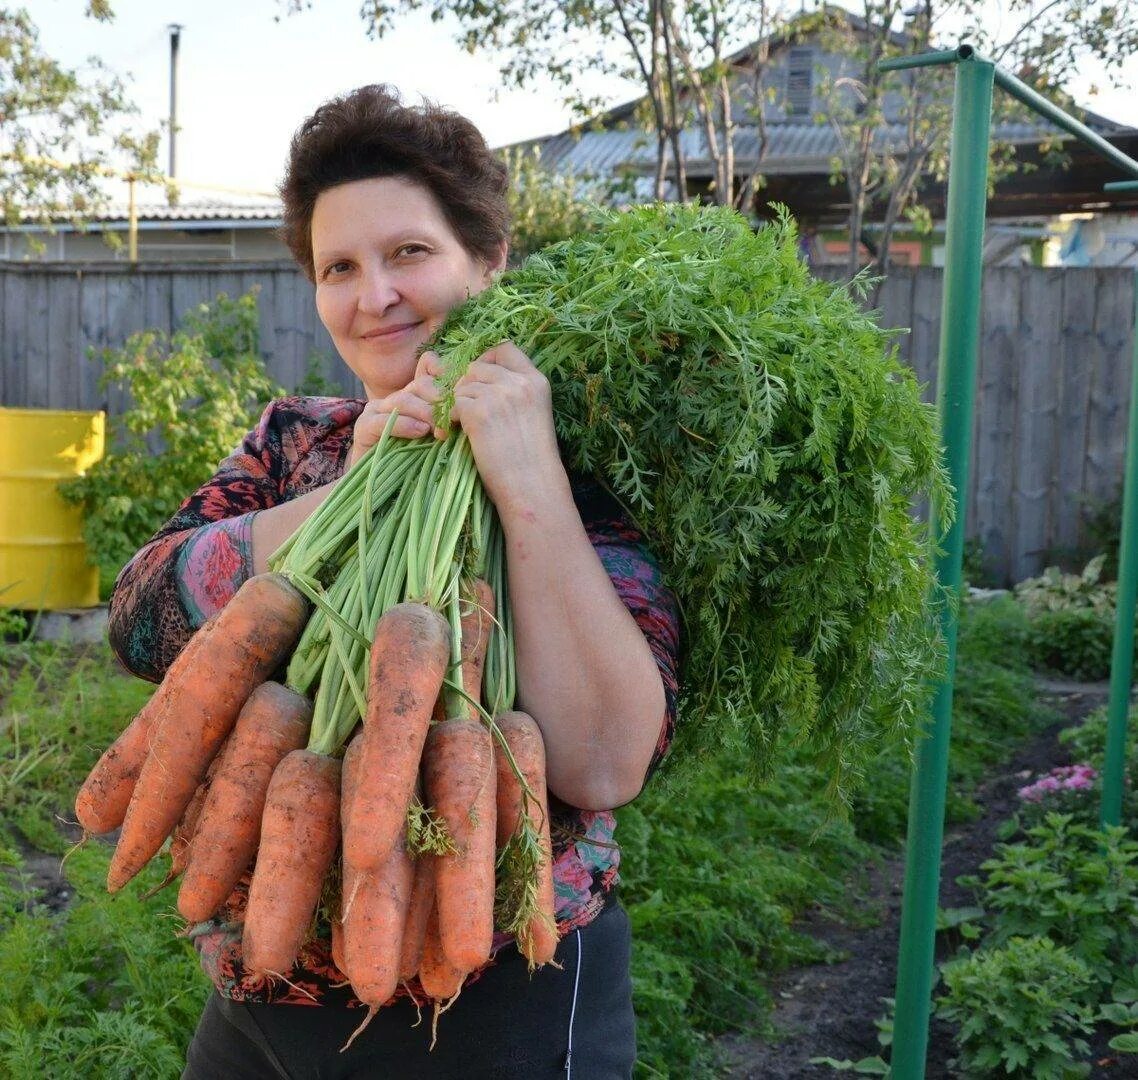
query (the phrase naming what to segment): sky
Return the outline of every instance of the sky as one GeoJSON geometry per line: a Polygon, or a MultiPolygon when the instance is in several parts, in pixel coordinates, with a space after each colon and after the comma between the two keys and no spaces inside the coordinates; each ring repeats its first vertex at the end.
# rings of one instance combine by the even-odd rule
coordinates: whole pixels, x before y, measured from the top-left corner
{"type": "MultiPolygon", "coordinates": [[[[471,57],[452,42],[447,24],[432,24],[426,15],[406,17],[397,31],[378,41],[369,40],[359,13],[362,0],[312,0],[309,10],[287,16],[279,0],[111,0],[116,19],[108,25],[84,17],[85,0],[23,0],[40,31],[42,49],[61,63],[83,71],[88,56],[95,55],[114,72],[129,79],[130,93],[148,126],[156,127],[169,116],[170,23],[182,24],[178,66],[178,175],[183,181],[270,193],[278,183],[292,132],[323,100],[368,82],[394,83],[410,101],[425,96],[461,111],[478,125],[493,146],[562,131],[570,122],[559,91],[553,85],[500,93],[496,64],[490,56],[471,57]]],[[[1138,59],[1134,57],[1125,68],[1126,87],[1089,97],[1090,86],[1106,82],[1091,69],[1070,87],[1077,100],[1097,112],[1138,126],[1138,59]]],[[[616,104],[635,96],[636,89],[616,80],[599,80],[587,89],[616,104]]],[[[206,189],[187,189],[185,198],[208,197],[206,189]]],[[[159,163],[165,167],[168,153],[164,140],[159,163]]]]}

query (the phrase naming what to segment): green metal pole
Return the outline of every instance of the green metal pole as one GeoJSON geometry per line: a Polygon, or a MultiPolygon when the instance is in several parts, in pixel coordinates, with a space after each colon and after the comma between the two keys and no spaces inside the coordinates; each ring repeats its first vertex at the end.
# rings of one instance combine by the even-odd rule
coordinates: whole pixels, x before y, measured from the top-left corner
{"type": "Polygon", "coordinates": [[[1099,820],[1104,827],[1120,823],[1131,683],[1133,670],[1135,609],[1138,598],[1138,523],[1134,520],[1138,509],[1138,368],[1138,280],[1136,280],[1129,421],[1123,499],[1115,630],[1113,641],[1107,735],[1099,820]]]}
{"type": "Polygon", "coordinates": [[[888,71],[905,70],[922,67],[943,65],[956,62],[962,58],[959,54],[959,49],[952,49],[898,57],[880,61],[877,66],[879,71],[888,71]]]}
{"type": "Polygon", "coordinates": [[[1107,183],[1103,186],[1105,191],[1129,191],[1138,190],[1138,180],[1132,181],[1120,181],[1107,183]]]}
{"type": "MultiPolygon", "coordinates": [[[[961,592],[965,493],[968,489],[969,465],[980,316],[983,238],[986,206],[994,64],[975,58],[970,49],[964,58],[958,49],[948,194],[944,285],[938,373],[937,404],[945,446],[947,467],[958,498],[956,516],[937,563],[939,580],[953,595],[961,592]]],[[[948,647],[948,668],[935,696],[931,730],[918,744],[911,785],[891,1075],[897,1080],[924,1080],[934,963],[934,946],[956,650],[957,617],[945,610],[941,624],[948,647]]],[[[932,506],[932,526],[938,535],[943,528],[944,507],[932,506]]]]}
{"type": "Polygon", "coordinates": [[[1086,126],[1008,72],[996,66],[995,71],[996,85],[1053,123],[1071,134],[1132,176],[1138,177],[1138,163],[1086,126]]]}

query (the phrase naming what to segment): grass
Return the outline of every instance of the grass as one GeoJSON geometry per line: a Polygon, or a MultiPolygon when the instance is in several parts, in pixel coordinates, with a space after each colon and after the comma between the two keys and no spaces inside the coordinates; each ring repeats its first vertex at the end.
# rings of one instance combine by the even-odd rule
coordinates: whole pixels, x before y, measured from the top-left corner
{"type": "MultiPolygon", "coordinates": [[[[31,875],[46,853],[61,857],[70,846],[64,822],[75,790],[97,757],[146,697],[150,687],[117,672],[105,647],[78,652],[47,644],[0,645],[0,972],[0,1075],[18,1080],[54,1075],[143,1078],[176,1076],[208,988],[191,948],[176,936],[169,892],[141,902],[136,895],[159,879],[160,869],[151,867],[141,885],[109,898],[103,888],[109,848],[91,843],[67,857],[66,876],[75,898],[59,913],[41,905],[31,875]]],[[[873,758],[847,818],[824,802],[822,776],[804,760],[789,754],[762,787],[755,787],[727,762],[712,764],[680,798],[662,783],[619,812],[623,853],[622,892],[634,929],[633,975],[641,1054],[638,1072],[643,1077],[710,1077],[716,1074],[714,1036],[732,1030],[762,1031],[768,1011],[767,979],[785,966],[826,959],[823,947],[795,929],[795,919],[820,907],[837,918],[856,919],[858,889],[873,860],[895,852],[904,832],[909,761],[897,748],[885,747],[873,758]]],[[[1016,605],[1010,601],[966,609],[960,636],[949,813],[958,820],[972,813],[968,793],[980,776],[1033,730],[1051,720],[1034,707],[1016,605]]]]}
{"type": "Polygon", "coordinates": [[[150,687],[117,671],[106,647],[78,653],[46,642],[0,646],[0,972],[0,1075],[17,1080],[86,1075],[108,1078],[166,1078],[180,1074],[187,1044],[209,989],[190,946],[175,936],[168,893],[143,902],[136,896],[161,878],[160,868],[151,866],[136,889],[109,897],[104,886],[110,847],[94,841],[70,853],[64,871],[73,898],[62,913],[51,910],[36,891],[35,869],[54,866],[72,846],[67,825],[72,795],[99,755],[148,695],[150,687]]]}

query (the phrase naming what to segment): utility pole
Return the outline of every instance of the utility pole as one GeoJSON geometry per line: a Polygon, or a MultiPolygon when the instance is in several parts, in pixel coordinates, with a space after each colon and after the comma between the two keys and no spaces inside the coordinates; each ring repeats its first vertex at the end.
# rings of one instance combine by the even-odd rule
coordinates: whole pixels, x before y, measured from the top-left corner
{"type": "Polygon", "coordinates": [[[182,25],[178,24],[169,24],[168,28],[170,33],[170,75],[169,98],[169,157],[168,176],[172,179],[176,177],[177,102],[177,67],[178,55],[182,25]]]}

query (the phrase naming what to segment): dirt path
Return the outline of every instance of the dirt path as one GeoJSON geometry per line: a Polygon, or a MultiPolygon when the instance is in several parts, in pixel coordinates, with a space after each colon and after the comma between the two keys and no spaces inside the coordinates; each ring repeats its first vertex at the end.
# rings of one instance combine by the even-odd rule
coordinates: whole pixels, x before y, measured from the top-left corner
{"type": "MultiPolygon", "coordinates": [[[[815,912],[799,926],[848,958],[839,963],[794,969],[777,978],[772,990],[778,1003],[770,1021],[784,1036],[779,1042],[732,1038],[720,1041],[728,1064],[725,1075],[736,1080],[834,1080],[846,1074],[808,1061],[815,1056],[855,1060],[881,1053],[874,1021],[886,1013],[885,999],[894,995],[904,863],[904,853],[870,872],[864,907],[880,919],[875,926],[859,929],[837,924],[815,912]]],[[[976,821],[950,829],[945,838],[941,875],[941,906],[948,908],[971,905],[974,897],[955,883],[958,876],[974,873],[992,851],[1000,824],[1015,811],[1017,789],[1028,777],[1071,762],[1057,738],[1060,730],[1107,700],[1107,683],[1082,684],[1039,679],[1040,694],[1066,717],[1022,748],[1000,773],[981,785],[975,796],[984,813],[976,821]]],[[[948,1026],[934,1020],[931,1030],[926,1080],[947,1080],[955,1075],[947,1065],[954,1052],[948,1026]]],[[[1098,1063],[1091,1075],[1116,1080],[1132,1075],[1132,1057],[1123,1065],[1105,1049],[1105,1036],[1096,1045],[1098,1063]]]]}

